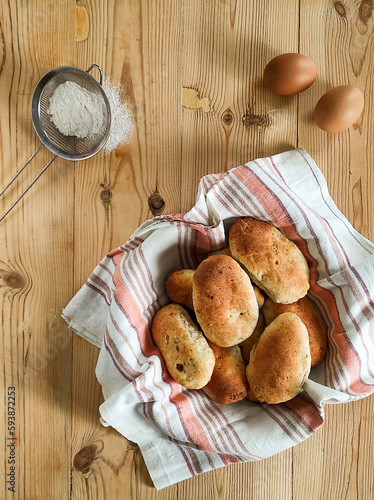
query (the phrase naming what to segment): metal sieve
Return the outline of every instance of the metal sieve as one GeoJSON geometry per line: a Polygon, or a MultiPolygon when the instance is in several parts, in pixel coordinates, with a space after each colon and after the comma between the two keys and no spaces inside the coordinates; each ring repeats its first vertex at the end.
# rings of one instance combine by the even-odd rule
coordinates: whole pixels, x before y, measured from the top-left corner
{"type": "Polygon", "coordinates": [[[64,66],[53,69],[43,76],[36,86],[32,97],[31,112],[34,128],[42,144],[18,171],[0,193],[0,198],[30,162],[45,145],[55,156],[47,163],[38,175],[0,218],[0,223],[5,217],[40,177],[54,160],[58,157],[73,161],[77,161],[87,159],[97,154],[104,146],[109,136],[111,121],[110,106],[106,95],[102,87],[103,77],[101,68],[94,63],[86,71],[72,66],[64,66]],[[104,118],[104,125],[99,133],[82,138],[62,134],[55,126],[51,120],[48,110],[51,97],[58,86],[67,81],[74,82],[91,93],[95,94],[102,106],[104,118]],[[98,69],[100,76],[99,82],[89,72],[94,68],[98,69]]]}

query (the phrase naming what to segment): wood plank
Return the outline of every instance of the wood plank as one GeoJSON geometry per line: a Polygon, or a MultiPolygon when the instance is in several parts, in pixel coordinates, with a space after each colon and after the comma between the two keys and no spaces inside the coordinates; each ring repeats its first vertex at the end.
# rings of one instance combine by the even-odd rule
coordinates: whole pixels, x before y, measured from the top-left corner
{"type": "Polygon", "coordinates": [[[301,31],[300,49],[309,55],[318,64],[319,76],[315,84],[306,92],[300,96],[300,113],[299,144],[307,149],[316,161],[326,177],[333,198],[339,207],[347,217],[364,236],[373,239],[373,213],[371,205],[373,178],[373,162],[370,145],[373,129],[370,118],[372,105],[370,98],[372,85],[370,36],[373,24],[372,16],[362,12],[368,4],[364,3],[351,2],[338,2],[327,4],[323,2],[315,2],[301,10],[301,31]],[[316,127],[312,120],[312,112],[317,101],[329,88],[344,84],[355,85],[361,89],[366,98],[365,109],[361,119],[353,127],[339,134],[327,134],[316,127]],[[313,26],[309,23],[310,17],[314,17],[317,21],[313,26]]]}
{"type": "MultiPolygon", "coordinates": [[[[15,476],[16,494],[9,490],[4,480],[1,486],[1,498],[67,498],[71,492],[69,482],[63,479],[70,475],[70,444],[66,437],[71,435],[71,348],[72,338],[60,316],[61,307],[72,294],[72,282],[64,279],[67,269],[72,267],[72,198],[66,195],[73,187],[73,171],[57,160],[30,192],[1,225],[1,266],[9,276],[2,275],[1,300],[2,350],[7,361],[3,369],[2,389],[14,385],[16,394],[15,476]]],[[[49,69],[59,64],[59,54],[63,50],[65,57],[73,57],[73,44],[67,42],[69,10],[65,2],[54,2],[46,12],[44,3],[35,1],[33,5],[23,2],[1,2],[1,18],[5,56],[1,70],[1,94],[2,108],[1,129],[2,157],[1,184],[5,183],[37,148],[38,142],[31,123],[30,108],[32,91],[40,77],[49,69]],[[24,36],[31,31],[35,36],[24,36]],[[34,25],[40,27],[35,33],[34,25]]],[[[52,156],[49,152],[43,150],[29,166],[15,186],[7,195],[1,208],[23,190],[52,156]]],[[[11,464],[6,462],[5,446],[0,448],[2,463],[7,463],[7,474],[11,464]]],[[[9,437],[6,423],[2,439],[9,437]]]]}
{"type": "MultiPolygon", "coordinates": [[[[205,2],[197,5],[192,2],[186,4],[184,11],[184,40],[181,57],[183,64],[183,90],[191,92],[207,103],[205,111],[198,103],[195,107],[183,102],[182,129],[183,136],[182,185],[188,185],[195,178],[193,186],[197,186],[198,180],[207,173],[224,171],[242,164],[251,159],[291,149],[296,146],[297,102],[271,93],[263,84],[262,75],[266,63],[279,52],[297,51],[297,30],[285,35],[284,24],[298,25],[298,2],[291,0],[283,3],[283,9],[274,9],[272,2],[205,2]]],[[[194,202],[195,189],[181,193],[184,211],[189,209],[194,202]]]]}
{"type": "MultiPolygon", "coordinates": [[[[370,147],[373,125],[370,118],[372,78],[370,70],[372,51],[369,38],[373,27],[370,4],[363,2],[326,2],[302,3],[300,13],[300,51],[315,60],[319,70],[319,75],[315,84],[299,97],[299,145],[309,151],[325,175],[332,197],[340,209],[359,232],[373,241],[373,178],[374,164],[370,147]],[[343,84],[357,85],[366,96],[365,110],[361,119],[351,128],[338,134],[326,134],[313,123],[312,112],[317,101],[328,89],[343,84]],[[309,23],[311,18],[315,19],[314,24],[309,23]]],[[[367,479],[367,464],[374,453],[374,445],[367,428],[368,410],[371,415],[374,407],[373,397],[363,401],[326,409],[326,422],[316,435],[294,451],[294,489],[296,498],[313,495],[317,498],[371,498],[373,490],[373,478],[367,479]]]]}
{"type": "MultiPolygon", "coordinates": [[[[126,100],[134,116],[134,133],[129,142],[108,156],[103,153],[85,162],[75,164],[57,159],[0,228],[0,292],[1,360],[0,383],[2,400],[7,403],[8,387],[16,387],[16,472],[17,498],[126,499],[141,498],[164,500],[197,498],[248,499],[371,498],[374,490],[373,397],[345,405],[326,407],[326,422],[316,434],[298,446],[260,462],[233,465],[192,478],[158,492],[153,485],[138,447],[98,421],[102,394],[94,373],[99,350],[69,332],[59,313],[84,282],[91,271],[108,251],[123,243],[144,220],[161,213],[185,212],[193,205],[201,176],[225,171],[246,161],[300,146],[307,149],[325,174],[333,199],[358,231],[374,240],[373,208],[372,103],[373,16],[371,2],[349,0],[337,2],[286,0],[282,2],[234,0],[155,0],[89,0],[44,2],[39,0],[31,2],[0,2],[0,190],[39,144],[31,123],[30,98],[38,79],[51,68],[67,63],[87,69],[94,62],[124,88],[126,100]],[[330,87],[349,82],[363,89],[366,100],[363,117],[355,126],[340,134],[328,135],[313,125],[312,110],[319,97],[330,87]],[[278,53],[299,51],[311,57],[320,68],[316,84],[299,96],[283,97],[272,94],[262,83],[263,67],[278,53]]],[[[6,198],[0,200],[1,214],[12,196],[19,194],[51,156],[42,150],[6,198]]],[[[0,446],[0,458],[6,478],[10,448],[0,446]]],[[[0,427],[4,445],[9,435],[6,406],[0,427]]],[[[15,498],[4,480],[0,490],[1,499],[15,498]]]]}

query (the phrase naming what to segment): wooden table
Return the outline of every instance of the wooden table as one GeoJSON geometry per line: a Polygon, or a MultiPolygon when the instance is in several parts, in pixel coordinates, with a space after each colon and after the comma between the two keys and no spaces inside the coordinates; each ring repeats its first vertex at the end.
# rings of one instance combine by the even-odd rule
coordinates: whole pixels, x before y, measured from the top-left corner
{"type": "MultiPolygon", "coordinates": [[[[374,241],[373,70],[373,3],[369,1],[229,0],[53,0],[1,2],[0,33],[0,186],[4,185],[39,145],[30,117],[31,96],[36,83],[49,69],[66,64],[86,69],[94,62],[124,88],[126,100],[134,116],[135,129],[130,142],[108,155],[102,153],[80,164],[58,159],[0,226],[0,293],[1,357],[0,381],[2,405],[0,459],[3,471],[0,497],[6,499],[214,499],[371,499],[374,495],[374,398],[326,408],[326,422],[315,435],[294,448],[261,462],[229,466],[156,492],[137,446],[99,423],[98,408],[103,396],[94,372],[99,350],[69,331],[60,313],[104,255],[129,237],[138,225],[155,214],[187,211],[194,203],[198,181],[204,174],[222,172],[251,160],[300,146],[308,150],[325,175],[334,201],[357,230],[374,241]],[[359,86],[367,100],[362,118],[347,131],[334,135],[324,133],[312,123],[313,107],[321,95],[332,86],[349,83],[359,86]],[[300,52],[315,60],[320,74],[315,84],[299,96],[280,98],[263,86],[262,73],[267,60],[282,52],[300,52]],[[15,392],[15,493],[8,491],[5,476],[10,473],[8,437],[8,393],[15,392]]],[[[12,191],[0,200],[1,213],[52,156],[43,150],[27,169],[12,191]]]]}

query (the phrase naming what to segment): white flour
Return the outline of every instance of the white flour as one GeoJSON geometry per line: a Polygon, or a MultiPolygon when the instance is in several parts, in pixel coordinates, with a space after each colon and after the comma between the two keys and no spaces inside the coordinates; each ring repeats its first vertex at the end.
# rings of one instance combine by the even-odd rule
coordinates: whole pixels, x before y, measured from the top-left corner
{"type": "MultiPolygon", "coordinates": [[[[101,103],[98,97],[80,86],[74,82],[67,81],[56,88],[50,100],[48,111],[55,126],[63,135],[83,138],[94,135],[102,131],[104,124],[104,111],[101,103]]],[[[108,99],[111,112],[111,125],[108,139],[104,147],[104,152],[109,153],[122,144],[128,141],[133,131],[133,115],[129,112],[127,104],[123,102],[123,91],[120,85],[114,84],[110,77],[105,77],[103,84],[103,89],[108,99]]]]}
{"type": "Polygon", "coordinates": [[[83,88],[74,82],[66,81],[58,86],[55,90],[50,100],[48,112],[51,116],[51,120],[59,131],[66,136],[74,136],[79,138],[83,138],[97,134],[101,131],[104,125],[104,109],[98,97],[94,94],[83,88]]]}
{"type": "Polygon", "coordinates": [[[107,96],[110,105],[111,113],[111,125],[109,137],[104,147],[104,151],[108,153],[112,151],[117,147],[127,142],[129,139],[133,131],[133,119],[132,115],[129,111],[127,104],[123,102],[123,91],[120,85],[114,83],[109,77],[104,77],[103,88],[107,96]]]}

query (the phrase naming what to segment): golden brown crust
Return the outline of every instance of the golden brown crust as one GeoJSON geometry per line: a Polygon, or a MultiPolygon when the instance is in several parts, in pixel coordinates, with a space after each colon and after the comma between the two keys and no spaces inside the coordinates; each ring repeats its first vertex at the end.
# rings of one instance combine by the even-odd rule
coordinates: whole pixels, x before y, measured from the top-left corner
{"type": "Polygon", "coordinates": [[[265,299],[265,297],[264,295],[258,286],[254,285],[253,286],[253,287],[256,297],[257,302],[260,309],[263,307],[265,299]]]}
{"type": "Polygon", "coordinates": [[[240,346],[242,355],[245,363],[248,364],[250,357],[250,353],[253,347],[257,342],[260,336],[263,332],[266,326],[264,318],[262,311],[260,311],[259,318],[255,329],[251,336],[239,344],[240,346]]]}
{"type": "Polygon", "coordinates": [[[240,350],[239,346],[225,347],[219,347],[210,342],[208,343],[214,353],[216,362],[210,382],[202,390],[214,401],[221,404],[229,404],[244,399],[246,396],[249,388],[246,376],[246,368],[240,350]]]}
{"type": "Polygon", "coordinates": [[[196,270],[190,269],[180,269],[170,273],[166,280],[165,285],[166,292],[169,298],[172,302],[177,303],[186,307],[193,311],[192,292],[192,284],[193,276],[196,270]]]}
{"type": "Polygon", "coordinates": [[[229,245],[226,245],[226,246],[220,249],[210,253],[208,256],[217,255],[226,255],[231,256],[231,253],[229,245]]]}
{"type": "Polygon", "coordinates": [[[234,259],[226,255],[219,255],[209,257],[201,262],[196,271],[193,278],[193,304],[197,320],[207,338],[216,345],[224,347],[229,347],[237,344],[249,337],[253,332],[257,323],[259,311],[257,302],[251,282],[247,274],[234,259]]]}
{"type": "Polygon", "coordinates": [[[325,329],[317,313],[308,298],[306,297],[300,299],[296,302],[291,304],[275,304],[270,298],[266,298],[263,308],[263,312],[266,323],[269,324],[280,314],[284,312],[292,312],[298,315],[305,325],[308,331],[311,356],[311,367],[315,366],[321,362],[326,354],[327,346],[327,337],[325,329]]]}
{"type": "Polygon", "coordinates": [[[215,359],[214,354],[207,341],[190,317],[186,309],[180,305],[176,304],[170,304],[161,308],[157,313],[152,324],[152,332],[154,340],[160,351],[171,377],[184,387],[195,389],[200,389],[208,383],[212,375],[215,363],[215,359]]]}
{"type": "Polygon", "coordinates": [[[266,222],[248,217],[237,219],[230,229],[229,234],[229,243],[232,256],[245,267],[252,281],[268,294],[274,302],[285,303],[291,303],[306,295],[309,288],[309,281],[310,277],[309,268],[306,260],[299,248],[272,225],[266,222]]]}
{"type": "Polygon", "coordinates": [[[281,314],[269,325],[265,329],[251,353],[250,361],[246,370],[247,377],[251,391],[258,400],[270,404],[276,404],[290,400],[302,391],[305,382],[310,372],[311,364],[308,333],[306,327],[297,315],[293,313],[287,312],[281,314]]]}
{"type": "Polygon", "coordinates": [[[259,402],[258,398],[256,397],[248,385],[248,391],[246,397],[249,401],[255,402],[259,402]]]}

